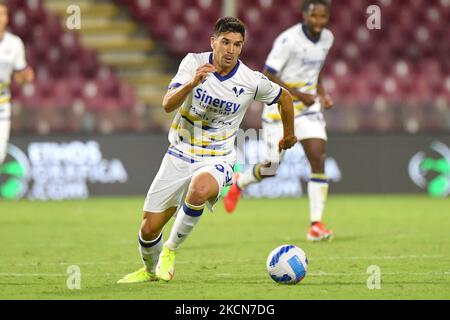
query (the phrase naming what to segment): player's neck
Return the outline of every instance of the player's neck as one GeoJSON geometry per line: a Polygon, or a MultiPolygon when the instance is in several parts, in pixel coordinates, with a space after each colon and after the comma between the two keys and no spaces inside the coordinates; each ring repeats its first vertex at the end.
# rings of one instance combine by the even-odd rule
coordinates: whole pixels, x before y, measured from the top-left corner
{"type": "Polygon", "coordinates": [[[237,63],[237,62],[233,65],[229,67],[225,67],[221,66],[215,55],[213,53],[212,63],[216,68],[216,73],[223,77],[227,75],[236,67],[237,63]]]}
{"type": "Polygon", "coordinates": [[[216,72],[221,76],[225,76],[229,74],[234,68],[236,65],[236,64],[228,68],[223,68],[219,65],[215,65],[217,70],[216,72]]]}
{"type": "Polygon", "coordinates": [[[6,32],[6,30],[0,30],[0,43],[2,41],[6,32]]]}
{"type": "Polygon", "coordinates": [[[321,31],[320,33],[315,33],[305,24],[303,24],[302,27],[303,31],[306,35],[311,41],[316,42],[318,41],[321,35],[321,31]]]}

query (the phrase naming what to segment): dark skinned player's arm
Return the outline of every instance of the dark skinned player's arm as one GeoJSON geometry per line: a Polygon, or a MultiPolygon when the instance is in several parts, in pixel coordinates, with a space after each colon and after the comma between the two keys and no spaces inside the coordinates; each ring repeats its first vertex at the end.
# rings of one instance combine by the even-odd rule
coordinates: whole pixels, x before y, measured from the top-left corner
{"type": "Polygon", "coordinates": [[[276,75],[273,73],[272,73],[266,69],[263,72],[266,77],[271,81],[279,85],[283,88],[287,90],[291,95],[295,96],[294,92],[298,90],[296,90],[293,88],[289,86],[276,75]]]}
{"type": "Polygon", "coordinates": [[[320,99],[321,104],[325,109],[329,109],[333,107],[333,102],[331,98],[326,91],[322,81],[322,75],[321,77],[322,72],[319,73],[317,88],[317,92],[320,99]]]}
{"type": "Polygon", "coordinates": [[[326,95],[326,91],[323,84],[322,79],[322,70],[319,74],[318,78],[317,87],[317,92],[319,96],[324,96],[326,95]]]}
{"type": "Polygon", "coordinates": [[[268,77],[271,81],[276,83],[288,91],[292,96],[297,98],[301,101],[307,106],[314,104],[315,100],[315,96],[307,94],[302,93],[298,90],[290,86],[283,81],[276,75],[265,69],[263,73],[268,77]]]}

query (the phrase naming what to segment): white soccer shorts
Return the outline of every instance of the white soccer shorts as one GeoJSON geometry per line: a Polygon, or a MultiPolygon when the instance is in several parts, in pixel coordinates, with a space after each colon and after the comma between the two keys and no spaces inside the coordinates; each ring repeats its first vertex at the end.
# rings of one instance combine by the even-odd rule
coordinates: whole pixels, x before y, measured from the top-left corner
{"type": "Polygon", "coordinates": [[[144,212],[160,213],[171,207],[178,207],[183,204],[185,198],[192,178],[197,175],[205,172],[211,174],[217,182],[219,187],[218,198],[207,202],[207,206],[211,212],[214,204],[216,203],[221,192],[224,187],[231,185],[233,173],[233,168],[230,164],[218,160],[208,159],[208,161],[204,161],[192,163],[169,154],[166,154],[161,164],[160,168],[149,189],[144,205],[144,212]]]}
{"type": "Polygon", "coordinates": [[[10,103],[3,103],[5,104],[0,104],[0,164],[3,162],[6,157],[7,153],[7,147],[9,139],[10,133],[11,119],[11,107],[10,103]]]}
{"type": "MultiPolygon", "coordinates": [[[[307,139],[316,138],[327,141],[326,124],[322,112],[309,113],[306,111],[305,113],[295,118],[295,133],[299,141],[307,139]]],[[[281,120],[276,122],[270,123],[263,122],[262,126],[263,128],[263,139],[266,145],[267,151],[265,162],[279,163],[280,159],[280,154],[278,150],[278,144],[283,136],[283,128],[281,120]]]]}

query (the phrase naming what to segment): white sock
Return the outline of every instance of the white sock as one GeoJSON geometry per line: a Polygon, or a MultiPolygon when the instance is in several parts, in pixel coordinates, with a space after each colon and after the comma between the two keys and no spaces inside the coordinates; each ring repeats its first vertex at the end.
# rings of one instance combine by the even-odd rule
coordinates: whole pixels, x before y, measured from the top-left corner
{"type": "Polygon", "coordinates": [[[178,248],[185,240],[192,231],[200,219],[204,209],[205,205],[197,206],[191,205],[185,202],[178,212],[173,226],[169,237],[165,245],[171,250],[177,250],[178,248]]]}
{"type": "Polygon", "coordinates": [[[141,231],[139,234],[139,251],[143,262],[148,272],[155,273],[156,266],[163,246],[163,241],[162,232],[155,240],[147,241],[142,239],[141,231]]]}
{"type": "Polygon", "coordinates": [[[325,175],[321,174],[313,174],[311,179],[308,183],[308,192],[310,208],[310,218],[311,222],[317,222],[321,221],[328,193],[328,182],[325,175]]]}
{"type": "Polygon", "coordinates": [[[245,171],[244,173],[240,174],[237,183],[238,188],[242,190],[246,189],[249,185],[256,183],[262,180],[260,174],[260,167],[262,167],[258,164],[254,166],[253,166],[245,171]]]}

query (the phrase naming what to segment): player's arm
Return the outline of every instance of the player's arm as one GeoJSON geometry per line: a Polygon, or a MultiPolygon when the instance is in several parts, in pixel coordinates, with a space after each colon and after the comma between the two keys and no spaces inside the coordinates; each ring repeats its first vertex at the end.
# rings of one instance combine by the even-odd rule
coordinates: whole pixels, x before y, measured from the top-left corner
{"type": "Polygon", "coordinates": [[[23,70],[19,71],[15,71],[13,74],[13,78],[15,82],[19,85],[22,85],[26,83],[34,81],[35,76],[34,72],[32,68],[28,66],[23,70]]]}
{"type": "Polygon", "coordinates": [[[321,105],[326,109],[329,109],[333,107],[333,101],[329,95],[326,91],[322,81],[322,77],[320,72],[319,74],[318,81],[318,85],[317,90],[321,105]]]}
{"type": "Polygon", "coordinates": [[[268,77],[271,81],[276,83],[288,91],[291,95],[295,97],[301,101],[307,106],[312,106],[315,102],[316,96],[314,95],[303,93],[298,90],[295,88],[293,88],[288,85],[283,81],[275,74],[271,72],[266,68],[265,68],[263,73],[268,77]]]}
{"type": "Polygon", "coordinates": [[[195,75],[191,80],[177,88],[170,89],[166,94],[163,99],[163,107],[166,112],[169,113],[179,108],[182,104],[186,98],[194,88],[198,85],[211,73],[215,72],[216,70],[214,66],[210,64],[205,64],[197,69],[195,75]]]}
{"type": "Polygon", "coordinates": [[[282,89],[282,93],[278,102],[278,108],[282,119],[283,129],[284,134],[282,138],[279,143],[279,151],[289,149],[295,145],[297,141],[295,134],[294,127],[294,111],[292,97],[286,89],[282,89]]]}
{"type": "Polygon", "coordinates": [[[34,81],[35,75],[33,69],[29,66],[27,66],[25,51],[25,47],[24,44],[20,38],[17,38],[13,50],[15,53],[15,57],[13,63],[13,69],[14,71],[12,75],[12,80],[17,84],[21,86],[26,83],[34,81]]]}

